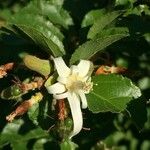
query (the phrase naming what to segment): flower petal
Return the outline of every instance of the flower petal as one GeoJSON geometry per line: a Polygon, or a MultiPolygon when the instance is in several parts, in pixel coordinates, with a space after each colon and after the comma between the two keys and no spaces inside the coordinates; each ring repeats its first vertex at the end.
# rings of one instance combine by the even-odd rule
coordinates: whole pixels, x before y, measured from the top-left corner
{"type": "Polygon", "coordinates": [[[71,68],[72,75],[73,74],[78,74],[79,72],[78,67],[76,65],[72,65],[71,68]]]}
{"type": "Polygon", "coordinates": [[[87,100],[85,95],[83,91],[81,90],[79,91],[78,92],[78,93],[81,99],[82,105],[83,110],[84,109],[87,108],[87,100]]]}
{"type": "Polygon", "coordinates": [[[68,92],[64,92],[66,93],[58,94],[53,95],[54,98],[57,99],[63,99],[68,97],[68,92]]]}
{"type": "Polygon", "coordinates": [[[68,100],[71,110],[73,121],[73,130],[70,136],[70,138],[71,138],[80,132],[82,128],[83,124],[82,111],[81,113],[80,102],[79,97],[74,93],[68,93],[68,100]]]}
{"type": "Polygon", "coordinates": [[[83,77],[87,75],[90,76],[93,70],[93,66],[92,62],[91,62],[87,60],[81,60],[79,64],[78,65],[79,75],[83,77]]]}
{"type": "Polygon", "coordinates": [[[59,76],[66,77],[70,74],[71,71],[69,67],[67,67],[67,66],[62,58],[63,57],[58,57],[53,59],[54,61],[55,66],[57,70],[59,76]]]}
{"type": "Polygon", "coordinates": [[[58,82],[52,85],[47,87],[47,89],[48,93],[53,94],[57,94],[62,93],[66,91],[66,89],[64,85],[58,82]]]}
{"type": "Polygon", "coordinates": [[[66,79],[68,78],[64,77],[59,76],[57,79],[57,81],[63,84],[66,84],[68,80],[66,79]]]}

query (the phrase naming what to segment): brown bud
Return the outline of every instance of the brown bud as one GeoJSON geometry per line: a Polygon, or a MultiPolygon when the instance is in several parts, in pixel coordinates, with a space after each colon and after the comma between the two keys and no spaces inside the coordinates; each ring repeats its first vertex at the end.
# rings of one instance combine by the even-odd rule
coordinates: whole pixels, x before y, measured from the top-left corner
{"type": "Polygon", "coordinates": [[[43,96],[39,91],[38,93],[35,94],[37,95],[30,97],[32,98],[28,100],[23,102],[24,103],[20,103],[22,104],[18,106],[15,111],[13,111],[10,115],[6,116],[6,120],[10,122],[12,122],[16,116],[20,116],[27,112],[30,107],[31,107],[36,103],[40,102],[42,100],[43,96]]]}

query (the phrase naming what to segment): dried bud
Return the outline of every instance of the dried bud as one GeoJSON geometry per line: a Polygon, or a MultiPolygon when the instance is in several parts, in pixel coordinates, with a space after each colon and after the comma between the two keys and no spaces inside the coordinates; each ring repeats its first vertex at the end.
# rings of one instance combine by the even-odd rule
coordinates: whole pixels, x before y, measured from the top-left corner
{"type": "Polygon", "coordinates": [[[20,87],[23,92],[27,92],[27,91],[36,89],[37,87],[38,89],[43,85],[44,81],[43,78],[39,77],[36,77],[35,80],[29,83],[22,83],[20,86],[20,87]]]}
{"type": "Polygon", "coordinates": [[[2,78],[7,75],[7,71],[12,69],[14,65],[14,63],[8,63],[4,65],[1,65],[0,68],[0,78],[2,78]]]}
{"type": "Polygon", "coordinates": [[[65,118],[67,118],[67,113],[66,108],[67,110],[64,99],[62,99],[58,101],[58,108],[59,110],[58,115],[58,119],[62,121],[64,121],[65,118]]]}
{"type": "Polygon", "coordinates": [[[97,70],[95,74],[97,75],[101,74],[105,74],[118,73],[123,73],[127,71],[127,69],[123,67],[107,66],[101,65],[103,66],[100,66],[97,70]]]}
{"type": "Polygon", "coordinates": [[[30,107],[31,107],[36,103],[37,103],[42,100],[43,96],[40,92],[38,93],[35,94],[37,95],[30,97],[32,98],[28,100],[23,102],[22,104],[17,107],[15,111],[13,111],[10,115],[6,116],[6,120],[10,122],[12,122],[16,116],[20,116],[27,112],[30,107]]]}

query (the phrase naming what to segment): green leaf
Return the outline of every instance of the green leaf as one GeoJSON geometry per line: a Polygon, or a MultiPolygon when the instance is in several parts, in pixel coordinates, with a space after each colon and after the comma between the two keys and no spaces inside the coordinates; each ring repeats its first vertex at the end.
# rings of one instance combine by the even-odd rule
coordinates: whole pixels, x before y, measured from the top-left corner
{"type": "Polygon", "coordinates": [[[55,24],[57,24],[63,26],[64,28],[68,28],[69,25],[73,25],[73,23],[72,19],[69,14],[65,9],[63,9],[60,3],[62,3],[61,1],[59,4],[59,2],[54,4],[54,2],[49,2],[44,0],[40,2],[40,4],[36,2],[32,1],[21,11],[22,14],[26,13],[31,14],[37,14],[48,17],[50,21],[54,23],[55,24]]]}
{"type": "Polygon", "coordinates": [[[3,9],[5,10],[1,10],[0,13],[0,17],[6,20],[12,16],[11,10],[9,9],[3,9]]]}
{"type": "Polygon", "coordinates": [[[19,131],[24,122],[22,121],[24,120],[15,120],[12,122],[7,124],[3,130],[2,131],[0,137],[0,148],[7,143],[11,143],[11,145],[13,148],[13,149],[17,150],[17,148],[26,149],[26,145],[29,140],[34,139],[45,138],[49,137],[49,134],[47,132],[40,128],[37,128],[29,131],[25,134],[21,135],[20,133],[19,135],[19,131]],[[16,145],[17,144],[19,145],[16,145]]]}
{"type": "Polygon", "coordinates": [[[111,74],[109,75],[102,75],[94,76],[92,79],[93,85],[94,83],[93,90],[87,96],[87,100],[89,109],[93,112],[95,113],[102,112],[106,112],[108,111],[116,113],[123,111],[126,107],[127,103],[133,99],[131,98],[137,98],[141,96],[141,93],[139,88],[137,87],[128,79],[118,75],[111,74]]]}
{"type": "Polygon", "coordinates": [[[41,11],[43,12],[40,12],[44,15],[47,15],[50,20],[55,24],[57,24],[61,25],[65,28],[68,28],[69,25],[73,25],[73,23],[72,19],[67,11],[62,8],[58,7],[59,6],[50,5],[47,3],[46,3],[42,5],[42,9],[41,11]]]}
{"type": "Polygon", "coordinates": [[[141,150],[149,150],[150,148],[150,144],[149,140],[144,140],[142,144],[141,145],[141,150]]]}
{"type": "Polygon", "coordinates": [[[5,143],[9,143],[11,141],[16,140],[21,138],[21,135],[17,134],[22,124],[24,123],[23,120],[18,120],[11,123],[8,123],[4,128],[0,135],[0,149],[2,145],[3,146],[5,143]]]}
{"type": "Polygon", "coordinates": [[[34,129],[30,131],[29,131],[24,135],[23,136],[22,140],[27,140],[34,139],[45,138],[49,137],[47,138],[52,138],[48,136],[50,135],[46,132],[48,131],[46,131],[39,127],[39,128],[34,129]]]}
{"type": "Polygon", "coordinates": [[[18,142],[11,142],[11,144],[12,150],[28,150],[27,145],[27,141],[22,141],[24,142],[20,141],[16,141],[18,142]]]}
{"type": "Polygon", "coordinates": [[[76,62],[81,59],[89,59],[93,56],[98,52],[103,50],[110,45],[119,40],[129,35],[127,33],[123,33],[121,34],[116,34],[103,37],[98,37],[98,36],[94,39],[86,42],[77,48],[73,54],[71,58],[70,63],[72,64],[76,62]]]}
{"type": "Polygon", "coordinates": [[[18,14],[17,14],[10,19],[8,21],[9,24],[7,25],[14,25],[17,27],[29,37],[37,44],[40,46],[49,53],[51,53],[52,52],[54,56],[58,56],[63,54],[65,53],[64,48],[62,41],[64,37],[63,35],[58,28],[54,26],[51,22],[47,20],[43,17],[38,15],[28,14],[24,14],[24,16],[22,13],[18,14]]]}
{"type": "Polygon", "coordinates": [[[33,148],[33,150],[44,150],[45,148],[44,147],[44,143],[45,145],[48,141],[48,139],[43,138],[38,140],[37,140],[34,145],[33,148]]]}
{"type": "Polygon", "coordinates": [[[49,0],[50,4],[61,6],[63,5],[64,1],[65,0],[49,0]]]}
{"type": "Polygon", "coordinates": [[[145,90],[149,88],[150,88],[150,78],[147,76],[146,76],[142,78],[138,81],[138,84],[140,88],[140,89],[145,90]]]}
{"type": "Polygon", "coordinates": [[[115,2],[115,6],[117,6],[121,5],[125,7],[129,7],[128,8],[132,6],[132,3],[135,3],[131,0],[118,0],[115,2]]]}
{"type": "Polygon", "coordinates": [[[67,141],[63,141],[60,145],[61,150],[74,150],[79,147],[78,146],[78,145],[73,142],[69,140],[65,140],[67,141]]]}
{"type": "Polygon", "coordinates": [[[95,38],[98,38],[96,37],[101,38],[99,37],[103,38],[108,36],[119,35],[124,35],[128,36],[129,35],[129,31],[128,28],[124,27],[110,27],[112,28],[105,29],[101,31],[98,33],[97,34],[95,38]]]}
{"type": "Polygon", "coordinates": [[[58,28],[51,23],[53,22],[50,22],[50,21],[46,19],[42,16],[35,14],[30,14],[26,13],[28,14],[17,13],[8,20],[8,23],[19,25],[23,25],[30,26],[40,31],[46,36],[50,36],[52,34],[56,36],[62,41],[64,37],[62,33],[60,32],[59,28],[58,28]]]}
{"type": "Polygon", "coordinates": [[[104,16],[105,10],[103,9],[99,9],[97,10],[93,10],[87,13],[84,18],[82,22],[81,27],[86,27],[93,24],[93,23],[101,17],[102,17],[103,14],[104,16]]]}
{"type": "Polygon", "coordinates": [[[88,33],[87,38],[90,39],[94,38],[96,34],[103,30],[104,28],[117,18],[121,13],[122,12],[116,11],[115,12],[107,13],[107,14],[102,16],[99,20],[96,21],[90,29],[88,33]]]}
{"type": "Polygon", "coordinates": [[[27,113],[29,117],[30,120],[36,125],[38,125],[38,121],[39,109],[39,103],[34,104],[30,109],[29,109],[27,113]]]}
{"type": "Polygon", "coordinates": [[[52,36],[50,40],[48,37],[47,37],[42,33],[36,29],[33,28],[29,26],[19,25],[16,26],[21,30],[36,43],[48,53],[50,54],[52,53],[55,57],[57,56],[61,56],[65,53],[64,51],[64,47],[62,43],[60,42],[56,36],[52,36]]]}

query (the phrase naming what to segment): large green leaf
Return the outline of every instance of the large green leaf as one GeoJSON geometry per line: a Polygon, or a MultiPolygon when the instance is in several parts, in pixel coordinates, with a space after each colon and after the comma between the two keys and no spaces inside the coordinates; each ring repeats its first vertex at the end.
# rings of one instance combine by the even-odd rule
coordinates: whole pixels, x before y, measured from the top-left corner
{"type": "Polygon", "coordinates": [[[56,36],[52,36],[50,40],[48,37],[47,37],[42,33],[36,29],[29,26],[19,25],[15,25],[22,31],[36,43],[48,53],[50,54],[52,53],[55,57],[57,56],[61,56],[65,53],[64,51],[64,47],[62,43],[60,42],[56,36]]]}
{"type": "MultiPolygon", "coordinates": [[[[64,38],[63,34],[61,32],[58,27],[54,26],[50,21],[43,16],[39,15],[39,13],[32,13],[27,9],[26,11],[23,11],[24,9],[23,10],[17,13],[11,17],[7,18],[8,25],[14,25],[16,26],[32,39],[37,44],[39,45],[49,53],[52,52],[54,56],[59,56],[64,54],[65,53],[63,44],[62,42],[64,38]]],[[[34,8],[31,10],[34,12],[34,8]]],[[[61,13],[62,15],[64,14],[65,16],[65,13],[61,13]]]]}
{"type": "Polygon", "coordinates": [[[61,55],[65,53],[64,48],[62,41],[64,37],[63,35],[58,28],[54,26],[51,22],[47,20],[43,17],[38,15],[28,14],[24,14],[24,16],[21,12],[19,15],[19,13],[15,15],[10,19],[9,18],[8,23],[14,25],[20,29],[22,31],[29,37],[37,44],[39,45],[49,53],[52,52],[53,54],[53,55],[57,56],[61,55]]]}
{"type": "Polygon", "coordinates": [[[72,64],[81,59],[89,59],[93,56],[98,52],[103,50],[110,45],[115,42],[129,35],[126,33],[115,33],[117,34],[102,37],[100,34],[100,37],[98,36],[94,39],[86,42],[77,48],[73,54],[71,58],[70,63],[72,64]]]}
{"type": "Polygon", "coordinates": [[[28,5],[10,17],[6,17],[7,22],[14,25],[20,29],[37,44],[40,46],[49,53],[51,54],[52,53],[55,57],[64,55],[65,54],[64,47],[63,43],[62,42],[64,38],[63,34],[60,32],[59,28],[62,26],[66,28],[68,28],[68,26],[73,24],[72,20],[69,14],[66,10],[62,8],[63,2],[62,0],[58,0],[58,1],[54,3],[54,1],[45,1],[47,0],[38,1],[34,0],[36,1],[31,1],[28,5]],[[54,26],[53,23],[60,25],[61,26],[54,26]]]}
{"type": "Polygon", "coordinates": [[[87,96],[88,106],[91,111],[95,113],[102,112],[106,112],[108,111],[116,113],[123,111],[126,107],[127,103],[133,99],[131,98],[137,98],[142,95],[141,94],[140,89],[137,87],[128,79],[118,75],[111,74],[109,75],[102,75],[94,76],[92,79],[93,85],[94,83],[93,89],[87,96]]]}
{"type": "Polygon", "coordinates": [[[103,16],[99,18],[101,19],[96,20],[92,27],[90,29],[88,33],[87,37],[90,39],[94,38],[95,35],[101,31],[114,20],[119,16],[121,12],[117,11],[113,11],[115,12],[108,13],[105,15],[101,15],[103,16]]]}
{"type": "Polygon", "coordinates": [[[43,33],[44,35],[49,36],[52,34],[56,36],[61,40],[63,40],[64,36],[63,35],[57,27],[53,25],[50,21],[44,18],[44,17],[37,14],[28,14],[18,13],[16,14],[6,21],[8,21],[8,23],[14,24],[25,25],[30,26],[36,29],[37,29],[43,33]]]}

